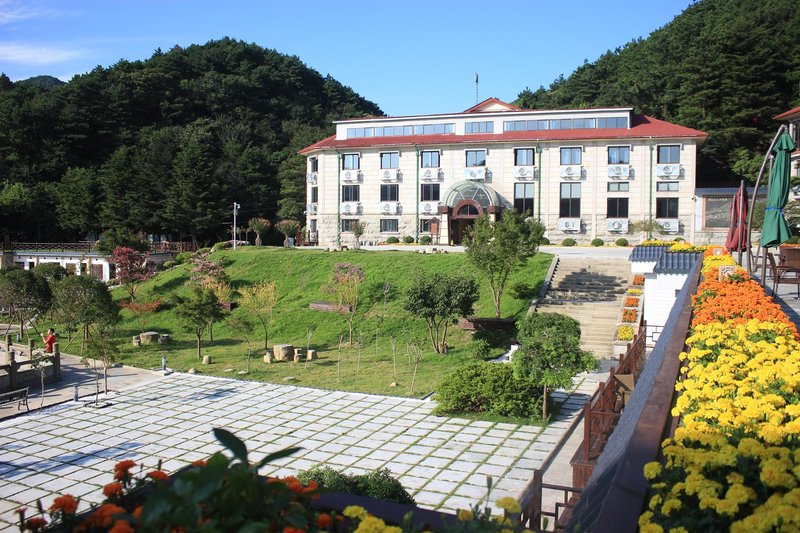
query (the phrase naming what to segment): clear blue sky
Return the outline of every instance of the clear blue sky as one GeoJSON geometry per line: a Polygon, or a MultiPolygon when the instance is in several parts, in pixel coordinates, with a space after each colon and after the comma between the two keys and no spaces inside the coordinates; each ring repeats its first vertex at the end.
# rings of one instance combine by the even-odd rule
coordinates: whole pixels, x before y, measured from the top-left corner
{"type": "Polygon", "coordinates": [[[660,28],[689,6],[690,0],[566,0],[480,0],[408,0],[393,2],[378,0],[262,0],[0,0],[0,70],[14,80],[47,73],[65,80],[100,65],[106,67],[121,59],[146,59],[159,47],[165,52],[175,45],[199,44],[227,36],[297,56],[322,74],[329,74],[377,104],[389,115],[458,112],[475,104],[474,73],[479,73],[479,96],[513,100],[524,87],[548,86],[559,74],[568,75],[587,58],[591,62],[604,52],[660,28]]]}

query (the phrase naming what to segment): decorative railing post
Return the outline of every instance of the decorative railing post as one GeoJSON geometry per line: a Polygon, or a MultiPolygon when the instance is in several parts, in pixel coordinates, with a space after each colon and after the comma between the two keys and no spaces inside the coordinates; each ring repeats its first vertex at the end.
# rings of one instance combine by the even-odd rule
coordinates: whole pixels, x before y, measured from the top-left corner
{"type": "Polygon", "coordinates": [[[53,377],[55,382],[61,381],[61,369],[60,352],[59,343],[55,342],[53,346],[53,352],[51,360],[53,367],[53,377]]]}

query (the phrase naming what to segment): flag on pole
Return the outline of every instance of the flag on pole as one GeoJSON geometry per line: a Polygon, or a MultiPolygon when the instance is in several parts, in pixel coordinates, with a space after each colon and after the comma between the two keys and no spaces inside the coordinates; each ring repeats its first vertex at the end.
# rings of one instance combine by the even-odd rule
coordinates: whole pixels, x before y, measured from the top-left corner
{"type": "Polygon", "coordinates": [[[474,82],[477,84],[479,81],[479,77],[477,71],[474,76],[474,82]]]}

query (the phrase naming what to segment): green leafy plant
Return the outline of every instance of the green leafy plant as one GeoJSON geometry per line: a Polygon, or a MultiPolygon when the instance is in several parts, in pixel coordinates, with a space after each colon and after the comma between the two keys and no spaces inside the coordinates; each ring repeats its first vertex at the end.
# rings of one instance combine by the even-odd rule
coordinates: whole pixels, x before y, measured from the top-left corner
{"type": "Polygon", "coordinates": [[[489,357],[491,351],[491,347],[489,343],[486,339],[480,338],[475,338],[472,342],[470,346],[471,353],[474,358],[483,360],[489,357]]]}
{"type": "Polygon", "coordinates": [[[626,247],[629,245],[629,241],[627,239],[623,238],[620,238],[615,241],[616,246],[622,247],[626,247]]]}
{"type": "Polygon", "coordinates": [[[432,240],[431,236],[426,235],[422,236],[421,236],[419,240],[420,244],[425,245],[430,245],[432,241],[432,240]]]}
{"type": "Polygon", "coordinates": [[[338,492],[362,496],[409,505],[415,505],[414,500],[398,480],[394,478],[388,469],[378,469],[365,474],[351,475],[338,471],[328,466],[319,465],[311,469],[298,474],[298,479],[302,484],[307,484],[313,481],[317,483],[320,489],[332,492],[338,492]]]}
{"type": "Polygon", "coordinates": [[[567,247],[577,246],[577,242],[575,239],[571,238],[566,238],[562,241],[561,245],[567,247]]]}
{"type": "Polygon", "coordinates": [[[595,247],[600,247],[605,245],[605,242],[602,240],[604,239],[596,238],[591,241],[591,245],[595,247]]]}
{"type": "Polygon", "coordinates": [[[407,235],[403,237],[403,242],[407,244],[413,244],[415,241],[414,237],[409,235],[407,235]]]}
{"type": "Polygon", "coordinates": [[[396,237],[392,236],[386,239],[386,243],[389,244],[397,244],[401,241],[396,237]]]}
{"type": "Polygon", "coordinates": [[[551,242],[547,237],[543,236],[539,239],[539,244],[542,245],[550,245],[551,243],[551,242]]]}

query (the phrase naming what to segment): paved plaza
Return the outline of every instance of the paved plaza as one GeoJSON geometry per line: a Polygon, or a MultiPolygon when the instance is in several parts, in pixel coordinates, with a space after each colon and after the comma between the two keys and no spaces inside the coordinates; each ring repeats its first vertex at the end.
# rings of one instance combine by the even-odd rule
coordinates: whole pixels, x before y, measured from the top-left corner
{"type": "Polygon", "coordinates": [[[597,385],[593,375],[579,377],[572,393],[553,393],[563,407],[553,423],[546,428],[433,416],[434,402],[174,373],[160,380],[126,389],[111,395],[112,406],[98,410],[70,402],[0,422],[0,528],[13,529],[14,510],[23,505],[34,505],[39,497],[47,507],[56,494],[70,493],[90,503],[102,500],[101,487],[112,480],[113,466],[118,460],[130,458],[150,469],[163,459],[163,469],[170,472],[222,449],[211,433],[213,427],[225,427],[246,441],[254,459],[290,446],[302,446],[303,451],[265,467],[262,474],[287,476],[322,463],[354,474],[383,467],[390,469],[421,506],[449,511],[467,507],[486,495],[486,476],[495,479],[492,500],[508,495],[516,496],[530,480],[532,469],[542,466],[573,422],[586,397],[597,385]]]}

